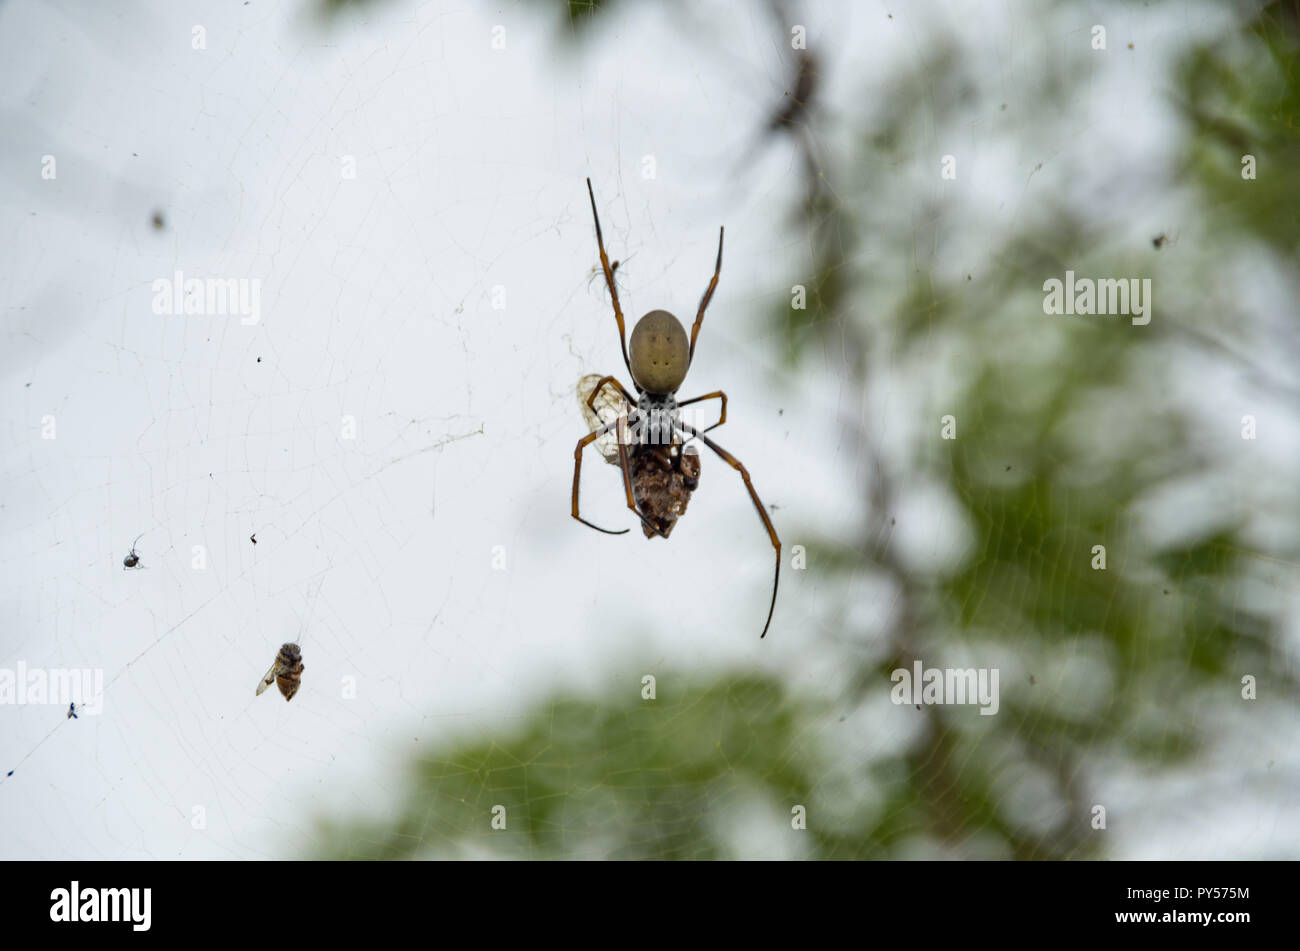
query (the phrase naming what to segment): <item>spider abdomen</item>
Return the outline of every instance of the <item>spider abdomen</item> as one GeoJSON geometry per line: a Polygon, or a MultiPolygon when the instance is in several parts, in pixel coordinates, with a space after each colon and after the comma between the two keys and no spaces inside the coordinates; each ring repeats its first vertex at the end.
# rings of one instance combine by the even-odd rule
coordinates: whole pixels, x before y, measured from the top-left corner
{"type": "Polygon", "coordinates": [[[675,316],[665,310],[654,310],[643,316],[633,329],[628,348],[631,374],[639,387],[648,393],[665,395],[675,393],[682,384],[690,363],[690,345],[685,329],[675,316]]]}

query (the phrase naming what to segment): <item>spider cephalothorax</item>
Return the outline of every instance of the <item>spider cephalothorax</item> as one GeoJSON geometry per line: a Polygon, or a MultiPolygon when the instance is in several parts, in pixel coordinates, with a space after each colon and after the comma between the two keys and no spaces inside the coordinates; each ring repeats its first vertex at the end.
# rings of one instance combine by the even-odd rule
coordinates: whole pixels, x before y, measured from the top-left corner
{"type": "MultiPolygon", "coordinates": [[[[656,396],[643,392],[635,407],[627,403],[616,386],[604,387],[605,378],[592,373],[578,382],[578,398],[591,429],[605,431],[607,423],[614,423],[621,417],[627,418],[623,439],[628,457],[630,478],[636,506],[647,519],[641,524],[646,537],[668,537],[678,518],[684,513],[691,494],[699,485],[700,459],[696,446],[684,444],[677,429],[681,417],[672,396],[656,396]]],[[[621,467],[622,462],[617,433],[611,431],[596,440],[595,446],[608,463],[621,467]]]]}
{"type": "Polygon", "coordinates": [[[599,531],[614,534],[627,532],[603,529],[582,518],[579,511],[579,487],[582,452],[584,448],[612,431],[617,437],[617,461],[612,450],[605,457],[621,467],[627,505],[640,519],[645,537],[668,537],[698,484],[701,462],[691,443],[696,437],[739,473],[775,549],[776,563],[772,598],[762,637],[770,625],[779,583],[781,542],[743,464],[704,434],[726,422],[727,397],[721,390],[678,402],[675,397],[690,367],[704,314],[719,280],[724,233],[721,229],[714,276],[702,298],[688,339],[684,326],[670,313],[663,310],[650,311],[634,326],[629,347],[612,268],[606,255],[593,190],[587,179],[601,263],[612,300],[624,361],[638,394],[634,397],[612,376],[599,377],[586,396],[585,405],[596,428],[577,443],[571,513],[575,519],[599,531]],[[720,400],[720,420],[701,431],[681,420],[680,407],[716,398],[720,400]],[[613,419],[606,420],[596,413],[597,399],[610,406],[609,395],[601,395],[606,386],[618,391],[613,419]]]}

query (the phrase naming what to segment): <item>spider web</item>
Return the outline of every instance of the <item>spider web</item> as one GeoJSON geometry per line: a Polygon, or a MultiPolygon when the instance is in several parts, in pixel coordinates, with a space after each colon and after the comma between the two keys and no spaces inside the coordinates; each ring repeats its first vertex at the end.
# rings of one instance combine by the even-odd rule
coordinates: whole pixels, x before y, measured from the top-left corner
{"type": "MultiPolygon", "coordinates": [[[[669,800],[672,855],[705,857],[701,825],[720,825],[734,855],[793,855],[786,798],[737,778],[785,701],[762,686],[694,687],[708,673],[742,670],[823,702],[788,756],[818,792],[815,813],[845,818],[859,799],[888,803],[889,784],[859,768],[917,744],[926,722],[887,702],[887,681],[863,699],[847,667],[884,654],[901,580],[931,582],[988,553],[961,512],[993,504],[931,480],[908,486],[889,513],[900,576],[867,569],[790,571],[792,546],[827,539],[854,546],[884,522],[863,491],[881,455],[904,476],[945,396],[960,393],[964,363],[939,337],[908,383],[884,347],[865,393],[830,337],[783,363],[786,341],[770,320],[819,253],[815,231],[781,220],[801,199],[797,149],[754,137],[790,84],[791,57],[765,6],[738,4],[668,17],[646,4],[602,14],[573,56],[547,10],[391,2],[359,5],[324,19],[317,4],[256,1],[203,14],[206,49],[193,49],[193,17],[172,7],[9,4],[0,9],[9,115],[5,318],[2,542],[6,615],[0,665],[103,670],[103,713],[69,719],[53,704],[0,707],[0,852],[6,857],[266,857],[367,850],[380,835],[335,842],[326,826],[385,816],[401,796],[408,759],[424,754],[467,805],[401,831],[417,855],[538,849],[491,835],[488,810],[497,803],[554,822],[571,854],[608,855],[611,841],[655,842],[663,825],[629,829],[607,795],[657,734],[641,723],[617,733],[647,674],[660,674],[667,722],[726,759],[712,783],[639,773],[633,793],[669,800]],[[747,465],[787,547],[773,630],[761,646],[772,552],[739,478],[714,457],[672,541],[598,537],[568,517],[573,445],[585,431],[574,388],[589,373],[624,375],[582,182],[591,175],[628,322],[652,308],[692,315],[711,272],[718,224],[727,225],[726,259],[683,395],[726,390],[728,425],[712,434],[747,465]],[[460,736],[528,734],[532,710],[578,729],[570,707],[545,707],[563,689],[598,699],[597,756],[540,734],[549,783],[509,762],[523,749],[490,741],[460,758],[441,752],[460,736]],[[152,281],[175,274],[260,281],[261,317],[154,314],[152,281]],[[302,644],[304,684],[292,703],[253,691],[283,641],[302,644]],[[141,571],[122,571],[121,559],[140,532],[141,571]],[[38,177],[44,154],[57,157],[57,178],[38,177]]],[[[830,276],[860,277],[875,260],[928,260],[946,224],[988,213],[1003,228],[1019,224],[1042,180],[1085,195],[1074,175],[1114,124],[1101,112],[1052,130],[1029,164],[1002,132],[983,120],[933,136],[935,154],[907,169],[873,168],[873,176],[909,179],[891,228],[831,259],[830,276]],[[957,150],[990,183],[932,219],[938,155],[957,150]]],[[[852,114],[866,84],[922,63],[939,14],[811,6],[801,17],[827,68],[824,99],[831,114],[852,114]]],[[[1218,809],[1115,837],[1109,855],[1146,855],[1199,828],[1206,853],[1298,842],[1290,794],[1267,780],[1218,809]]],[[[1085,638],[1040,657],[1028,632],[1006,630],[998,650],[936,648],[934,662],[1053,672],[1059,696],[1085,703],[1104,651],[1085,638]]],[[[1247,750],[1247,718],[1224,727],[1214,751],[1172,781],[1164,803],[1224,789],[1242,765],[1294,776],[1294,751],[1264,739],[1247,750]]],[[[600,524],[629,527],[617,475],[593,450],[584,467],[583,512],[600,524]]],[[[1093,751],[1115,812],[1134,809],[1153,789],[1100,744],[1093,751]]],[[[1036,772],[1008,770],[992,797],[1034,815],[1036,772]]],[[[1253,579],[1271,597],[1294,587],[1295,566],[1280,558],[1253,579]]],[[[963,854],[998,853],[992,826],[961,829],[963,854]]],[[[980,63],[1009,97],[1032,65],[980,63]]],[[[885,310],[893,285],[855,292],[862,320],[885,310]]],[[[1096,78],[1090,103],[1118,102],[1127,75],[1096,78]]],[[[974,240],[944,256],[953,271],[981,258],[974,240]]],[[[1257,520],[1288,499],[1258,495],[1243,510],[1257,520]]],[[[1141,45],[1165,25],[1154,12],[1131,28],[1141,45]]],[[[1270,450],[1275,467],[1294,454],[1295,428],[1270,450]]],[[[1087,43],[1085,28],[1055,23],[1057,41],[1087,43]]],[[[917,835],[895,854],[932,854],[941,848],[917,835]]],[[[853,203],[831,187],[829,215],[853,203]]],[[[826,154],[857,147],[818,137],[826,154]]]]}

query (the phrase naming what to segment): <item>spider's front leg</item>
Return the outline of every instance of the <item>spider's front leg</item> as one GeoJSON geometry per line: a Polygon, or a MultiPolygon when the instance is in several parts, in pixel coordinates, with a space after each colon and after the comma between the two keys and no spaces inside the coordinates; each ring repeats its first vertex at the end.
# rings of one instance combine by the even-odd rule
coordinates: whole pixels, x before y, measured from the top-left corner
{"type": "Polygon", "coordinates": [[[691,331],[688,360],[693,360],[693,356],[699,331],[701,327],[705,311],[710,302],[715,289],[718,283],[722,261],[724,228],[720,228],[718,251],[714,274],[701,300],[695,321],[691,331]]]}
{"type": "Polygon", "coordinates": [[[603,387],[612,384],[620,393],[630,407],[635,407],[638,401],[622,385],[613,375],[606,375],[595,384],[587,401],[588,408],[595,414],[595,400],[603,387]]]}
{"type": "Polygon", "coordinates": [[[618,263],[611,267],[603,243],[603,237],[590,178],[587,178],[587,182],[598,244],[598,249],[602,267],[610,295],[620,337],[620,343],[625,364],[630,375],[631,371],[626,342],[625,324],[613,275],[618,263]]]}
{"type": "Polygon", "coordinates": [[[702,430],[702,432],[706,433],[724,424],[726,420],[727,397],[725,393],[719,390],[708,394],[682,401],[677,404],[679,408],[688,405],[716,398],[721,400],[720,416],[719,420],[713,424],[702,430]]]}

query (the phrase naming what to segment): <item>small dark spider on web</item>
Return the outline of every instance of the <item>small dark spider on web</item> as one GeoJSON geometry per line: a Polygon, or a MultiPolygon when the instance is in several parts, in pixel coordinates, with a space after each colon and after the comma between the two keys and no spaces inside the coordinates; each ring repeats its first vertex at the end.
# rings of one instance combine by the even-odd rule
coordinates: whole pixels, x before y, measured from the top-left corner
{"type": "Polygon", "coordinates": [[[604,459],[622,469],[626,506],[639,517],[645,537],[668,537],[700,480],[699,450],[686,444],[698,439],[740,474],[775,552],[775,573],[769,613],[760,637],[765,637],[773,615],[778,587],[781,550],[779,537],[743,463],[704,434],[726,422],[727,397],[721,390],[678,402],[675,396],[690,367],[704,314],[717,285],[721,269],[724,232],[721,228],[715,272],[700,302],[689,340],[682,324],[668,311],[654,310],[644,315],[632,330],[630,348],[626,339],[625,322],[603,239],[591,181],[587,180],[602,268],[611,297],[624,361],[638,395],[632,396],[613,375],[583,378],[578,388],[591,431],[576,444],[571,516],[589,527],[611,535],[628,531],[603,529],[580,516],[579,491],[582,456],[585,447],[595,442],[604,459]],[[701,431],[681,419],[680,407],[712,399],[720,400],[719,421],[701,431]]]}
{"type": "Polygon", "coordinates": [[[123,558],[123,562],[124,570],[141,567],[139,556],[135,549],[135,546],[144,533],[143,533],[133,541],[129,554],[123,558]]]}

